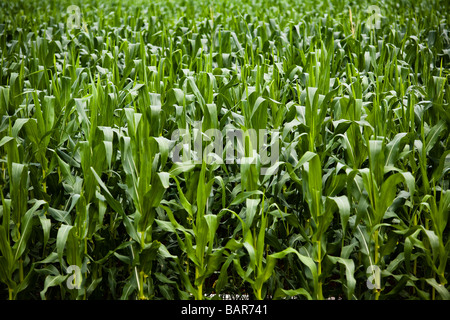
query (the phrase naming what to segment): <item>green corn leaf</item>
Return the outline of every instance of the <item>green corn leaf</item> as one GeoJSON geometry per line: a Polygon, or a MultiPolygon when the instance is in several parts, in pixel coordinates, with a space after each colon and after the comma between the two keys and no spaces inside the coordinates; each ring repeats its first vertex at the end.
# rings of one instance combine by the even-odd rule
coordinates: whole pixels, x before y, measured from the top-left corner
{"type": "Polygon", "coordinates": [[[227,283],[228,277],[228,270],[229,266],[233,261],[235,257],[233,254],[231,255],[229,255],[226,260],[223,264],[220,270],[219,276],[217,280],[217,282],[215,288],[218,293],[220,293],[227,283]]]}
{"type": "Polygon", "coordinates": [[[4,274],[11,274],[14,265],[15,260],[14,262],[13,252],[9,243],[6,231],[3,226],[0,226],[0,247],[4,261],[4,266],[7,272],[4,274]]]}
{"type": "Polygon", "coordinates": [[[446,128],[446,124],[445,121],[441,120],[436,125],[432,127],[426,137],[425,146],[425,153],[429,153],[436,143],[441,135],[445,133],[446,128]]]}
{"type": "Polygon", "coordinates": [[[446,287],[441,284],[438,284],[435,279],[431,278],[433,279],[426,279],[426,282],[429,284],[439,293],[443,300],[450,300],[450,293],[446,287]]]}
{"type": "Polygon", "coordinates": [[[277,289],[273,298],[275,300],[281,299],[285,297],[289,297],[304,296],[309,300],[312,300],[312,297],[308,291],[303,288],[287,290],[281,288],[277,288],[277,289]]]}
{"type": "Polygon", "coordinates": [[[69,233],[73,227],[73,226],[62,224],[59,229],[57,235],[56,242],[56,246],[59,260],[62,265],[62,260],[64,251],[69,234],[69,233]]]}
{"type": "Polygon", "coordinates": [[[44,286],[43,290],[40,292],[40,296],[42,300],[47,300],[46,298],[46,294],[49,288],[52,287],[61,285],[67,278],[69,276],[65,275],[58,275],[54,276],[48,275],[45,279],[44,286]]]}
{"type": "Polygon", "coordinates": [[[128,233],[135,241],[140,242],[140,238],[137,233],[137,232],[130,219],[125,213],[122,208],[122,207],[118,201],[113,198],[113,197],[106,186],[100,178],[92,167],[91,166],[91,170],[94,175],[94,176],[101,188],[106,199],[108,203],[114,211],[118,213],[122,216],[125,227],[128,233]]]}
{"type": "Polygon", "coordinates": [[[347,286],[346,290],[347,294],[347,298],[348,300],[352,300],[356,285],[356,280],[354,276],[355,272],[355,268],[354,261],[350,259],[346,259],[339,257],[328,256],[328,257],[334,264],[338,263],[342,264],[343,267],[344,265],[346,276],[347,282],[347,286]]]}
{"type": "Polygon", "coordinates": [[[33,206],[33,207],[28,210],[22,218],[21,223],[21,236],[19,240],[15,245],[15,249],[14,260],[17,261],[23,254],[27,247],[27,242],[31,233],[33,225],[33,219],[37,210],[41,205],[46,204],[46,202],[42,200],[38,200],[33,206]]]}
{"type": "Polygon", "coordinates": [[[347,230],[348,222],[350,216],[350,212],[351,208],[350,203],[347,197],[348,196],[341,196],[339,197],[328,197],[328,199],[333,200],[336,205],[339,211],[340,216],[342,225],[342,227],[344,234],[345,234],[347,230]]]}
{"type": "Polygon", "coordinates": [[[259,199],[246,199],[246,214],[245,223],[247,227],[247,230],[251,228],[254,218],[256,213],[257,207],[260,201],[259,199]]]}
{"type": "Polygon", "coordinates": [[[26,188],[28,170],[27,166],[22,164],[16,163],[12,163],[11,182],[11,190],[12,206],[13,208],[11,217],[16,224],[20,224],[20,221],[25,214],[27,209],[27,186],[26,188]]]}
{"type": "Polygon", "coordinates": [[[248,198],[255,195],[262,195],[263,193],[259,190],[253,190],[255,191],[250,191],[242,192],[231,202],[230,206],[237,205],[241,203],[247,199],[248,198]]]}
{"type": "Polygon", "coordinates": [[[392,141],[387,144],[386,147],[387,154],[385,156],[385,165],[387,166],[391,165],[395,165],[395,163],[398,159],[399,155],[402,150],[403,145],[404,147],[404,141],[406,137],[407,139],[407,133],[402,132],[404,133],[398,133],[392,140],[392,141]]]}
{"type": "MultiPolygon", "coordinates": [[[[273,258],[280,259],[284,258],[287,254],[294,253],[304,265],[308,267],[308,268],[311,272],[313,278],[313,282],[315,290],[315,294],[317,294],[317,291],[319,280],[318,278],[317,267],[313,259],[304,255],[301,254],[296,250],[292,248],[288,248],[282,251],[271,255],[273,258]]],[[[317,296],[313,296],[314,300],[317,296]]]]}
{"type": "Polygon", "coordinates": [[[161,244],[159,241],[155,240],[151,244],[147,246],[140,252],[139,257],[140,261],[141,269],[145,274],[150,274],[152,265],[151,266],[152,261],[154,261],[156,257],[161,244]]]}

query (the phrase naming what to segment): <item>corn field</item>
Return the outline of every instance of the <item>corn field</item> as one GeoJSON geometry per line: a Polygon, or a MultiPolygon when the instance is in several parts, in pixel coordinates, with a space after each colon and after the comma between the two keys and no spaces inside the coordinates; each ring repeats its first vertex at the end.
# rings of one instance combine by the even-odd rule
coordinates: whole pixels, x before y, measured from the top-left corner
{"type": "Polygon", "coordinates": [[[450,122],[450,3],[444,0],[357,1],[243,0],[88,1],[13,0],[0,2],[0,300],[219,300],[232,297],[260,300],[292,299],[303,300],[449,300],[450,122]]]}

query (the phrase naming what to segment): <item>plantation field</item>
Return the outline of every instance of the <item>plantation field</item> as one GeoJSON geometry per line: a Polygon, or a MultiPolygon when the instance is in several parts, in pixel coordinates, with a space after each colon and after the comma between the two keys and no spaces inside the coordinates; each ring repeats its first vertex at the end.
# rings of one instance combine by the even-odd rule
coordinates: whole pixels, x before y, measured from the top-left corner
{"type": "Polygon", "coordinates": [[[242,296],[250,299],[449,300],[450,124],[450,3],[444,0],[358,1],[242,0],[88,1],[13,0],[0,2],[0,299],[30,300],[119,299],[182,300],[222,299],[242,296]]]}

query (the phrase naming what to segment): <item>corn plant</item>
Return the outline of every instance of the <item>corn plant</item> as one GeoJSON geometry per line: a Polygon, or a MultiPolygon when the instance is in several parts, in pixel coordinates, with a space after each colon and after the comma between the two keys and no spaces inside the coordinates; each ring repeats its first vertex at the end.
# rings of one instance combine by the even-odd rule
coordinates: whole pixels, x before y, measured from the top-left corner
{"type": "Polygon", "coordinates": [[[0,299],[108,299],[197,300],[245,297],[252,299],[449,300],[450,194],[449,85],[450,53],[448,1],[438,0],[370,3],[366,1],[330,1],[324,6],[311,1],[253,0],[83,1],[14,0],[0,2],[0,299]]]}

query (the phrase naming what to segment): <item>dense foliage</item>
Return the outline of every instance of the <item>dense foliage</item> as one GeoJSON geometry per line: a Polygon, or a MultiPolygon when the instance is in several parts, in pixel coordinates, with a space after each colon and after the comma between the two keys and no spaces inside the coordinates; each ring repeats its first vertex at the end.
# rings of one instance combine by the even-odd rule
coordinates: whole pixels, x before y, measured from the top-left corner
{"type": "MultiPolygon", "coordinates": [[[[450,91],[449,86],[450,48],[449,1],[288,1],[262,0],[68,1],[26,0],[0,2],[0,195],[0,298],[5,299],[221,299],[225,295],[249,295],[250,299],[328,299],[450,299],[449,266],[450,91]],[[223,163],[218,161],[173,162],[173,152],[180,141],[173,140],[174,133],[184,130],[202,143],[202,151],[213,145],[210,128],[225,134],[229,130],[264,129],[270,141],[280,143],[277,163],[264,162],[260,153],[253,157],[249,145],[232,144],[250,161],[223,163]]],[[[199,153],[191,150],[187,160],[199,159],[199,153]]],[[[265,145],[276,154],[276,143],[265,145]]]]}

